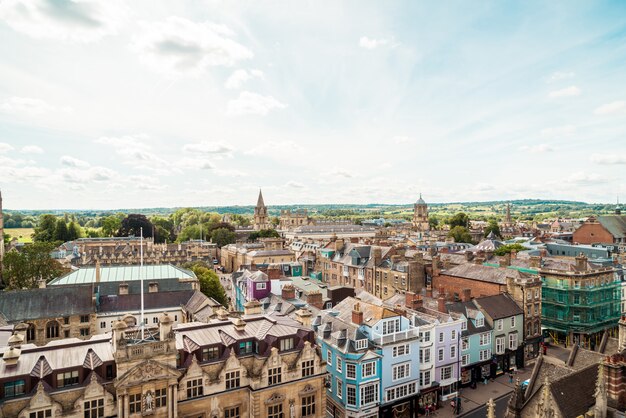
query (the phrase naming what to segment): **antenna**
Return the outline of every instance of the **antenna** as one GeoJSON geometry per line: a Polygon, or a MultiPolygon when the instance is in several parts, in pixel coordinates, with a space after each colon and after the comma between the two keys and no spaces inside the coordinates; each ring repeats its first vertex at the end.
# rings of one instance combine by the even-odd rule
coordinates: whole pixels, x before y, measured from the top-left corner
{"type": "Polygon", "coordinates": [[[144,295],[143,272],[143,229],[141,226],[140,231],[141,236],[140,239],[140,277],[141,311],[141,340],[145,339],[144,338],[144,295]]]}

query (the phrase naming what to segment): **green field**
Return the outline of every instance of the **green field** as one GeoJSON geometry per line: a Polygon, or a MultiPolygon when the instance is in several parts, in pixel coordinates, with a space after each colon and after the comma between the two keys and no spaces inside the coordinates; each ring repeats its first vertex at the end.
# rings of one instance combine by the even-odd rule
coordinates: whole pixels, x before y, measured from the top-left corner
{"type": "Polygon", "coordinates": [[[19,242],[27,243],[32,242],[32,235],[34,232],[34,228],[8,228],[10,229],[5,228],[4,231],[7,234],[11,236],[11,241],[15,237],[17,237],[19,242]]]}

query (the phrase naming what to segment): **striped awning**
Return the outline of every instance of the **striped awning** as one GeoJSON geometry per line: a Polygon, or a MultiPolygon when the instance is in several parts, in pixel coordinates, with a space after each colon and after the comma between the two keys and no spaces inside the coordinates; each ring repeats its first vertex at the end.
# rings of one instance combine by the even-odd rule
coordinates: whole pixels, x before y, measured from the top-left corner
{"type": "Polygon", "coordinates": [[[103,363],[102,361],[96,353],[90,348],[87,353],[84,360],[83,365],[83,367],[89,369],[89,370],[93,370],[97,367],[101,366],[103,363]]]}
{"type": "Polygon", "coordinates": [[[42,379],[46,376],[52,373],[53,371],[50,365],[44,356],[41,356],[38,360],[33,368],[30,373],[30,375],[37,378],[42,379]]]}
{"type": "Polygon", "coordinates": [[[184,337],[183,335],[183,346],[185,351],[189,353],[191,353],[199,349],[199,345],[195,343],[192,339],[185,335],[184,337]]]}

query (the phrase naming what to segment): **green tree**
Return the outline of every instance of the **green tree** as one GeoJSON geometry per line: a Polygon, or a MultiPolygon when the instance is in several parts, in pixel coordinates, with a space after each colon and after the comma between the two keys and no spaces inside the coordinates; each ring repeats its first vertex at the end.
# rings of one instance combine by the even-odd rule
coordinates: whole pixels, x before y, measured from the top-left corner
{"type": "Polygon", "coordinates": [[[11,236],[9,234],[3,233],[3,240],[5,247],[9,245],[11,238],[11,236]]]}
{"type": "Polygon", "coordinates": [[[457,225],[451,229],[447,235],[450,238],[454,238],[455,242],[472,243],[472,239],[470,234],[467,228],[457,225]]]}
{"type": "Polygon", "coordinates": [[[190,269],[195,273],[199,280],[201,292],[207,296],[212,298],[216,301],[224,306],[227,306],[228,300],[226,293],[217,275],[213,270],[198,264],[196,264],[190,269]]]}
{"type": "Polygon", "coordinates": [[[74,240],[80,238],[82,235],[82,233],[80,225],[75,221],[71,221],[68,226],[67,228],[68,236],[68,240],[74,240]]]}
{"type": "Polygon", "coordinates": [[[451,229],[452,229],[457,226],[460,226],[465,228],[469,228],[469,217],[467,214],[460,212],[449,218],[448,223],[449,224],[451,229]]]}
{"type": "Polygon", "coordinates": [[[33,236],[33,240],[39,242],[50,242],[55,241],[55,231],[57,223],[57,218],[53,215],[49,214],[45,214],[40,216],[38,225],[35,229],[33,236]]]}
{"type": "Polygon", "coordinates": [[[67,225],[64,219],[65,218],[58,218],[56,224],[54,235],[54,239],[57,241],[65,242],[70,240],[67,225]]]}
{"type": "Polygon", "coordinates": [[[155,232],[152,224],[145,215],[141,214],[130,214],[122,220],[120,229],[117,232],[116,236],[131,236],[140,237],[142,234],[143,229],[143,237],[153,237],[153,232],[155,232]]]}
{"type": "Polygon", "coordinates": [[[217,245],[218,247],[222,247],[228,244],[234,243],[236,240],[236,234],[233,232],[225,228],[219,228],[212,231],[211,236],[211,241],[217,245]]]}
{"type": "Polygon", "coordinates": [[[514,251],[518,252],[527,250],[527,248],[522,245],[518,243],[514,243],[516,244],[507,244],[500,247],[495,250],[495,255],[502,256],[513,251],[514,251]]]}
{"type": "Polygon", "coordinates": [[[30,245],[26,245],[19,251],[11,251],[6,254],[4,258],[4,265],[3,278],[8,290],[28,288],[37,288],[39,279],[44,279],[46,282],[61,275],[65,271],[59,263],[51,257],[50,253],[55,249],[56,245],[50,242],[36,242],[30,245]]]}
{"type": "Polygon", "coordinates": [[[101,220],[101,225],[103,236],[110,237],[114,236],[121,227],[121,220],[119,216],[111,215],[106,217],[101,220]]]}
{"type": "Polygon", "coordinates": [[[260,238],[279,238],[280,234],[274,229],[260,229],[262,230],[252,232],[249,236],[248,239],[251,241],[255,241],[260,238]]]}
{"type": "Polygon", "coordinates": [[[429,219],[429,225],[431,230],[435,230],[438,229],[439,221],[439,219],[435,216],[430,216],[429,219]]]}
{"type": "Polygon", "coordinates": [[[240,214],[232,214],[231,217],[232,222],[239,226],[244,227],[249,226],[251,223],[249,218],[240,214]]]}
{"type": "Polygon", "coordinates": [[[486,237],[492,232],[494,233],[493,234],[499,238],[502,238],[501,232],[497,221],[493,219],[488,222],[488,224],[486,228],[485,227],[484,236],[486,237]]]}

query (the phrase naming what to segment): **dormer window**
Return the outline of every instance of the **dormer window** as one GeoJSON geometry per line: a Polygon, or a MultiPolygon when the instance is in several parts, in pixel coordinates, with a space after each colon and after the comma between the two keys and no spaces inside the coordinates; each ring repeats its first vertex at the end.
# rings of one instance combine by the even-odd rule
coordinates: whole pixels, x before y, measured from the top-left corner
{"type": "Polygon", "coordinates": [[[280,342],[280,351],[285,351],[293,349],[294,345],[294,339],[292,338],[287,338],[285,339],[281,339],[280,342]]]}
{"type": "Polygon", "coordinates": [[[262,283],[257,283],[256,285],[256,289],[259,290],[265,290],[266,288],[266,283],[264,282],[260,282],[262,283]]]}
{"type": "Polygon", "coordinates": [[[355,340],[355,349],[358,350],[362,350],[367,348],[368,347],[368,343],[366,339],[355,340]]]}
{"type": "Polygon", "coordinates": [[[484,326],[484,318],[477,318],[476,321],[476,327],[480,327],[484,326]]]}

